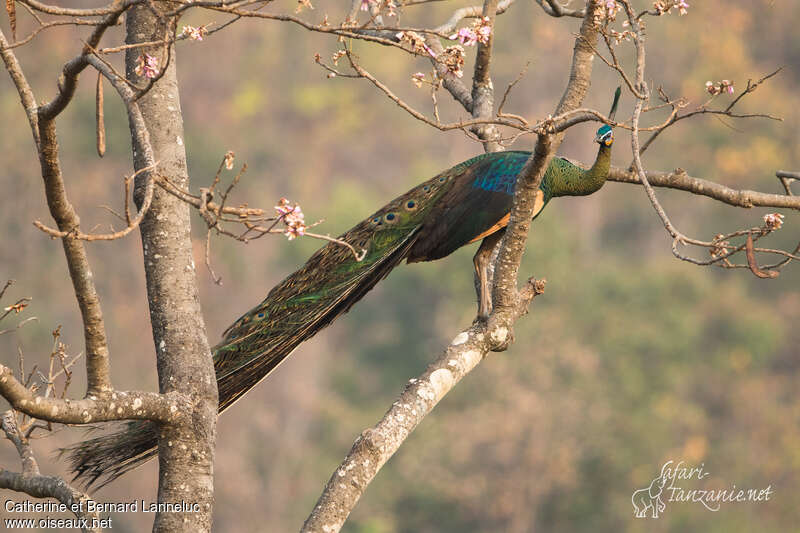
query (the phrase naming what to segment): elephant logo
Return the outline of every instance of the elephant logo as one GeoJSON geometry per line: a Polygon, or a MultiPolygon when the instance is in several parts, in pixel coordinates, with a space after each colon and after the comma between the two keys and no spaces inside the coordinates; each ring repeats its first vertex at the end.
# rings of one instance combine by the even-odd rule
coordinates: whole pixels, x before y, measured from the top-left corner
{"type": "Polygon", "coordinates": [[[649,487],[637,490],[633,494],[631,499],[634,509],[635,517],[640,518],[646,518],[649,510],[652,518],[655,519],[664,511],[666,506],[662,499],[662,492],[669,478],[669,474],[665,471],[669,462],[662,467],[661,474],[652,481],[649,487]]]}

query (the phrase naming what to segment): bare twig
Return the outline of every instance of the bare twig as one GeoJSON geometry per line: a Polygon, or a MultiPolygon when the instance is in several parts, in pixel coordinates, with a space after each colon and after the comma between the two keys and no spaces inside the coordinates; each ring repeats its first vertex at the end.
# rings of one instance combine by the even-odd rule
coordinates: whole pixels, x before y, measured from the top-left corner
{"type": "Polygon", "coordinates": [[[800,172],[792,172],[780,170],[776,172],[776,176],[781,182],[787,195],[793,196],[794,194],[791,188],[791,182],[794,181],[800,180],[800,172]]]}
{"type": "MultiPolygon", "coordinates": [[[[728,250],[708,260],[700,260],[684,255],[678,249],[679,245],[684,244],[706,247],[713,250],[719,247],[718,243],[698,240],[688,237],[679,231],[674,225],[659,201],[645,171],[641,161],[641,154],[638,125],[645,100],[649,97],[649,91],[644,78],[645,51],[644,46],[645,37],[639,20],[635,15],[631,6],[629,0],[619,0],[624,7],[632,30],[636,54],[636,72],[635,83],[639,96],[636,101],[633,112],[631,142],[633,157],[633,167],[639,180],[642,184],[653,207],[667,231],[673,239],[672,250],[674,255],[680,259],[698,265],[708,265],[723,262],[729,257],[741,249],[728,250]]],[[[754,274],[759,270],[755,264],[751,249],[748,255],[748,261],[754,274]]],[[[764,77],[754,86],[748,83],[749,92],[755,89],[757,85],[777,73],[776,72],[764,77]]],[[[752,236],[748,232],[749,245],[752,246],[752,236]]],[[[792,201],[792,196],[781,197],[774,195],[792,201]]],[[[720,191],[723,186],[718,186],[718,192],[728,192],[720,191]]],[[[748,247],[747,242],[742,247],[748,247]]]]}
{"type": "Polygon", "coordinates": [[[40,138],[38,112],[38,106],[32,90],[16,57],[2,31],[0,31],[0,54],[2,57],[7,71],[8,71],[20,97],[21,101],[29,122],[36,147],[39,148],[40,144],[40,138]]]}
{"type": "Polygon", "coordinates": [[[578,10],[576,9],[569,9],[560,4],[559,0],[536,0],[536,1],[548,15],[555,17],[570,16],[568,17],[583,18],[585,15],[585,9],[578,10]]]}
{"type": "Polygon", "coordinates": [[[22,40],[15,41],[12,45],[9,46],[9,49],[13,49],[21,47],[32,41],[42,32],[53,27],[68,26],[97,26],[98,22],[93,20],[73,20],[65,21],[57,21],[43,22],[22,40]]]}
{"type": "Polygon", "coordinates": [[[16,327],[2,330],[0,330],[0,335],[7,334],[20,329],[30,322],[34,321],[38,321],[38,317],[32,316],[34,317],[29,317],[19,322],[16,327]]]}
{"type": "Polygon", "coordinates": [[[32,223],[40,230],[55,238],[61,238],[88,241],[107,241],[116,240],[124,237],[139,226],[147,212],[151,204],[154,190],[152,173],[155,169],[155,166],[145,168],[138,171],[129,178],[125,177],[125,210],[126,220],[128,225],[123,229],[115,232],[104,234],[99,234],[85,233],[81,231],[76,227],[70,231],[60,231],[49,227],[37,220],[32,223]],[[128,205],[128,193],[130,180],[143,173],[148,174],[142,206],[134,219],[130,219],[130,213],[128,205]]]}
{"type": "Polygon", "coordinates": [[[222,285],[222,278],[216,274],[211,264],[210,256],[211,238],[211,232],[213,228],[209,227],[206,234],[205,250],[204,259],[206,267],[214,282],[216,284],[220,286],[222,285]]]}
{"type": "Polygon", "coordinates": [[[99,156],[103,157],[106,150],[106,137],[104,117],[104,97],[103,90],[102,73],[98,72],[96,86],[96,123],[97,151],[99,156]]]}
{"type": "Polygon", "coordinates": [[[640,154],[645,152],[661,133],[679,121],[694,117],[699,115],[708,114],[719,116],[727,116],[733,118],[764,118],[778,121],[782,121],[782,118],[763,113],[743,114],[733,113],[733,109],[741,100],[745,96],[755,91],[760,85],[780,72],[783,68],[780,68],[775,71],[764,76],[753,84],[749,79],[746,89],[739,94],[724,110],[714,110],[707,107],[713,98],[693,111],[678,116],[677,107],[676,107],[668,120],[662,125],[656,128],[654,132],[644,143],[641,147],[640,154]]]}
{"type": "MultiPolygon", "coordinates": [[[[467,18],[476,18],[482,16],[487,16],[486,3],[482,6],[477,5],[461,8],[455,11],[447,21],[434,29],[435,33],[448,34],[454,31],[459,22],[467,18]]],[[[502,0],[495,3],[495,8],[492,12],[497,15],[502,14],[513,4],[515,0],[502,0]]]]}
{"type": "Polygon", "coordinates": [[[509,118],[520,121],[521,124],[527,126],[528,122],[525,118],[515,114],[504,113],[504,107],[512,89],[521,81],[526,74],[530,65],[530,61],[528,61],[525,66],[520,72],[515,80],[510,83],[505,90],[500,103],[498,107],[497,116],[503,118],[509,118]]]}
{"type": "Polygon", "coordinates": [[[777,170],[776,174],[778,177],[787,178],[793,180],[800,180],[800,172],[793,172],[781,170],[777,170]]]}
{"type": "Polygon", "coordinates": [[[359,76],[369,81],[385,94],[387,97],[415,118],[441,131],[462,130],[472,126],[493,124],[498,125],[507,126],[514,129],[528,131],[530,130],[516,121],[503,119],[474,119],[442,124],[429,119],[422,113],[413,108],[400,98],[389,88],[357,63],[351,52],[348,51],[347,56],[350,61],[351,67],[357,72],[359,76]]]}

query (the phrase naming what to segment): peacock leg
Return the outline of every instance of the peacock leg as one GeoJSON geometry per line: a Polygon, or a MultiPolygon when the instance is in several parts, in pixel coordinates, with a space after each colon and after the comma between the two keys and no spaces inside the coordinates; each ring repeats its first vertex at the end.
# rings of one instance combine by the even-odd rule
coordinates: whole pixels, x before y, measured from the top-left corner
{"type": "Polygon", "coordinates": [[[476,289],[478,300],[478,317],[481,319],[487,319],[492,310],[491,291],[491,285],[489,277],[489,267],[493,251],[505,233],[505,227],[485,237],[473,258],[476,277],[476,289]]]}

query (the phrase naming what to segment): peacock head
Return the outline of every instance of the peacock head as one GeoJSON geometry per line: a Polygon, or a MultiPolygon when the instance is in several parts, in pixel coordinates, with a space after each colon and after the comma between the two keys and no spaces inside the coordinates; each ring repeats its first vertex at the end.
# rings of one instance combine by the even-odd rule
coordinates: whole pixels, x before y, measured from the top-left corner
{"type": "MultiPolygon", "coordinates": [[[[607,124],[603,124],[598,130],[594,141],[598,143],[603,147],[610,147],[613,143],[613,132],[611,126],[607,124]]],[[[609,115],[609,120],[613,122],[616,113],[621,93],[621,87],[617,87],[609,115]]]]}
{"type": "Polygon", "coordinates": [[[609,125],[605,124],[598,129],[596,134],[595,141],[603,146],[610,147],[613,143],[613,130],[609,125]]]}

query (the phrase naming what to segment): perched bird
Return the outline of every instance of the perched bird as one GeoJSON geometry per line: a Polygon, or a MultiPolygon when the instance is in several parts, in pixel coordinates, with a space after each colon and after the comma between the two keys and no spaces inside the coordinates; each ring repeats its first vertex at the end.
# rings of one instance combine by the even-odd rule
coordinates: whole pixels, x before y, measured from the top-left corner
{"type": "MultiPolygon", "coordinates": [[[[298,346],[346,312],[395,267],[404,260],[409,263],[429,261],[445,257],[464,245],[484,239],[472,261],[480,281],[479,316],[487,317],[491,307],[487,278],[487,266],[493,249],[500,240],[508,224],[516,180],[531,152],[510,151],[484,154],[465,161],[415,187],[380,209],[338,238],[365,252],[362,260],[357,260],[349,249],[331,242],[313,254],[306,264],[274,287],[260,304],[241,317],[225,331],[223,340],[212,349],[219,393],[219,412],[225,410],[263,379],[298,346]]],[[[157,426],[151,422],[134,421],[118,432],[85,441],[67,449],[76,479],[102,486],[157,454],[157,426]]],[[[609,124],[597,129],[598,154],[592,168],[584,169],[562,158],[554,158],[547,169],[536,198],[534,218],[553,197],[589,195],[602,187],[609,173],[613,133],[609,124]]],[[[620,93],[617,88],[609,117],[614,117],[620,93]]]]}

